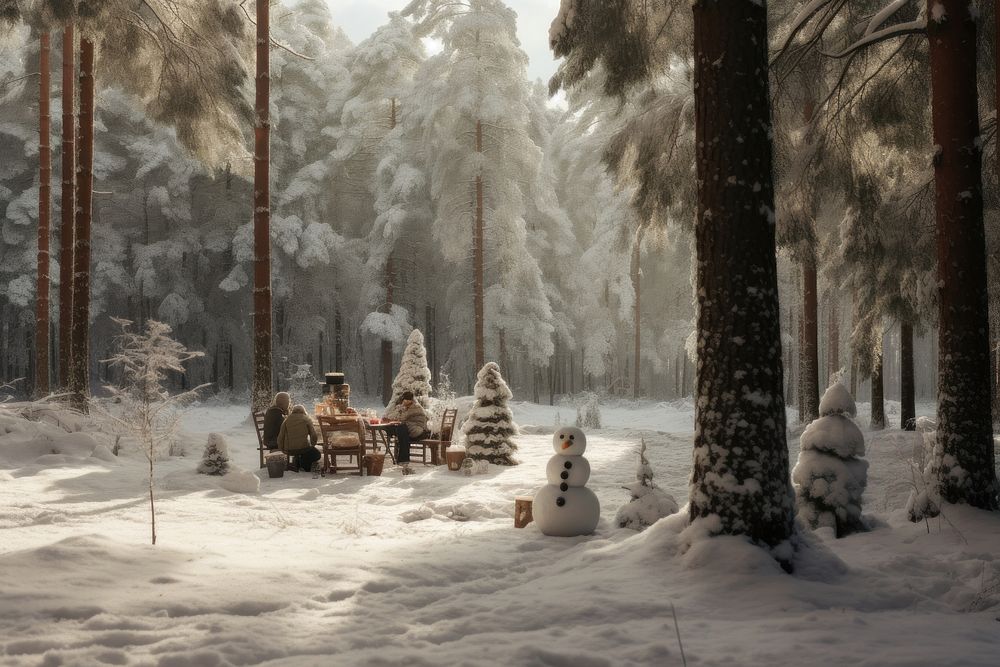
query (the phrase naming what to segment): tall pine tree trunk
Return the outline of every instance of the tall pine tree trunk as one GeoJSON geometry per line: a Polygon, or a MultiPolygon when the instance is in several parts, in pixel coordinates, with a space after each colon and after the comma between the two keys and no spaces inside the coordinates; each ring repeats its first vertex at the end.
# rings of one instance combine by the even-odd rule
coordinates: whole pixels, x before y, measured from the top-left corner
{"type": "Polygon", "coordinates": [[[95,87],[94,78],[94,43],[86,38],[80,38],[80,69],[79,80],[80,94],[78,159],[76,183],[76,215],[75,219],[73,299],[71,358],[71,387],[73,405],[83,411],[87,411],[87,396],[89,392],[89,367],[90,345],[89,336],[91,236],[93,180],[95,87]]]}
{"type": "MultiPolygon", "coordinates": [[[[482,368],[485,362],[484,343],[484,221],[483,182],[481,170],[476,174],[475,187],[475,211],[473,249],[474,290],[475,355],[475,372],[482,368]]],[[[476,128],[476,152],[482,154],[482,126],[481,121],[477,119],[476,128]]]]}
{"type": "Polygon", "coordinates": [[[981,171],[981,155],[977,84],[976,20],[965,0],[928,0],[928,15],[937,5],[944,9],[945,21],[929,20],[927,29],[931,70],[936,212],[939,300],[938,442],[942,455],[938,480],[943,500],[994,510],[999,506],[992,424],[989,367],[989,327],[981,171]]]}
{"type": "Polygon", "coordinates": [[[911,431],[915,429],[915,393],[914,370],[913,337],[913,325],[904,321],[900,326],[900,398],[901,408],[900,413],[901,429],[911,431]]]}
{"type": "MultiPolygon", "coordinates": [[[[381,340],[380,355],[382,379],[382,399],[383,405],[387,405],[392,395],[392,389],[393,371],[392,367],[393,355],[393,346],[391,340],[381,340]]],[[[386,295],[384,303],[384,313],[391,313],[393,302],[393,294],[394,270],[391,250],[384,268],[383,282],[386,295]]],[[[390,131],[396,127],[396,98],[392,97],[390,101],[390,131]]]]}
{"type": "Polygon", "coordinates": [[[49,393],[49,342],[50,240],[51,166],[50,139],[50,73],[49,68],[50,40],[48,31],[40,34],[39,69],[39,179],[36,315],[35,359],[35,394],[40,397],[49,393]]]}
{"type": "Polygon", "coordinates": [[[71,361],[73,298],[73,263],[75,239],[75,171],[76,167],[75,138],[75,41],[73,24],[68,24],[63,32],[62,55],[62,123],[60,257],[59,278],[59,387],[69,388],[71,361]]]}
{"type": "Polygon", "coordinates": [[[886,424],[884,405],[884,379],[883,368],[884,348],[878,350],[874,360],[871,378],[871,390],[870,403],[871,407],[870,426],[873,430],[880,430],[885,428],[886,424]]]}
{"type": "Polygon", "coordinates": [[[269,0],[257,0],[257,9],[254,151],[254,213],[254,276],[253,287],[254,366],[251,404],[253,410],[264,410],[270,402],[273,387],[272,368],[272,306],[271,283],[269,171],[269,50],[270,46],[269,27],[269,0]]]}
{"type": "Polygon", "coordinates": [[[695,450],[690,493],[690,519],[714,516],[718,518],[717,533],[746,535],[756,543],[779,546],[793,534],[794,504],[790,485],[784,401],[775,240],[774,201],[767,45],[767,14],[765,2],[698,0],[693,4],[698,201],[696,227],[698,316],[697,323],[698,347],[695,450]]]}
{"type": "Polygon", "coordinates": [[[801,380],[802,402],[799,409],[801,423],[808,423],[818,418],[819,414],[818,309],[817,271],[815,260],[810,260],[803,267],[803,313],[802,326],[803,330],[800,375],[801,380]]]}
{"type": "MultiPolygon", "coordinates": [[[[391,341],[383,339],[381,342],[380,353],[382,377],[382,404],[387,406],[392,396],[393,371],[392,367],[393,355],[393,347],[391,341]]],[[[390,255],[386,262],[384,273],[385,303],[384,312],[390,313],[393,302],[393,284],[394,280],[392,255],[390,255]]]]}
{"type": "Polygon", "coordinates": [[[639,394],[641,353],[641,295],[640,246],[640,238],[637,234],[634,244],[632,262],[632,279],[635,297],[634,312],[634,368],[632,388],[632,398],[637,399],[639,394]]]}
{"type": "Polygon", "coordinates": [[[830,303],[828,327],[828,384],[840,369],[840,335],[839,306],[837,294],[832,288],[830,294],[830,303]]]}

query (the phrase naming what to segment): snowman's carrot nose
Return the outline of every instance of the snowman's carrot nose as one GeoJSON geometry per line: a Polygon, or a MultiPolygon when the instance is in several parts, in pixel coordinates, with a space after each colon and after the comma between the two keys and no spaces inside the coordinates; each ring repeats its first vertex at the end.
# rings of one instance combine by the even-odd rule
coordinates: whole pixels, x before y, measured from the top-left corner
{"type": "Polygon", "coordinates": [[[572,446],[572,443],[568,442],[562,442],[561,445],[562,449],[566,449],[572,446]]]}

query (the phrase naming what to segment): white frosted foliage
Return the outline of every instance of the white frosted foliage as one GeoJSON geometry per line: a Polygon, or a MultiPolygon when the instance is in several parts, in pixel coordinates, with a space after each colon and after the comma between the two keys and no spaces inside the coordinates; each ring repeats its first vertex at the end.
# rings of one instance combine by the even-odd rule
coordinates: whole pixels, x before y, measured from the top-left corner
{"type": "Polygon", "coordinates": [[[845,414],[852,417],[856,416],[856,406],[852,396],[846,387],[840,382],[836,382],[827,389],[820,402],[819,411],[820,416],[825,416],[835,414],[845,414]]]}
{"type": "Polygon", "coordinates": [[[862,517],[862,498],[867,482],[868,462],[861,458],[864,454],[864,439],[861,431],[849,415],[855,409],[853,400],[842,384],[836,383],[828,389],[821,402],[821,417],[809,424],[800,438],[801,451],[792,473],[799,517],[813,528],[828,527],[839,537],[867,529],[862,517]]]}
{"type": "Polygon", "coordinates": [[[640,531],[652,525],[659,519],[676,513],[679,507],[675,497],[659,488],[653,480],[653,472],[645,455],[646,447],[643,439],[640,446],[639,461],[636,472],[636,481],[623,487],[631,493],[631,499],[627,504],[620,508],[616,516],[616,522],[619,527],[632,529],[640,531]]]}
{"type": "Polygon", "coordinates": [[[197,469],[199,473],[211,475],[225,475],[229,470],[230,463],[227,443],[224,437],[218,433],[209,433],[202,460],[197,469]]]}
{"type": "Polygon", "coordinates": [[[485,460],[502,465],[513,465],[518,462],[513,458],[518,446],[512,439],[518,432],[508,403],[512,396],[511,391],[501,375],[499,366],[494,362],[487,362],[478,373],[474,392],[475,402],[462,426],[469,458],[485,460]]]}
{"type": "Polygon", "coordinates": [[[406,391],[412,392],[416,400],[426,409],[429,405],[429,398],[432,389],[430,383],[431,374],[427,361],[423,335],[418,329],[414,329],[409,335],[403,353],[399,370],[392,384],[392,395],[387,407],[391,408],[399,403],[401,395],[406,391]]]}

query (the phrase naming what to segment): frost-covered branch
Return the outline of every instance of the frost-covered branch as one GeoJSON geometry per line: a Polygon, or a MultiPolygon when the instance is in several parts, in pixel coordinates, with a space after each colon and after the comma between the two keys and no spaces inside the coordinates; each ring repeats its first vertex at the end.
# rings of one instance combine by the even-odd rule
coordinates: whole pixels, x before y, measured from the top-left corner
{"type": "Polygon", "coordinates": [[[858,51],[874,45],[897,37],[915,34],[925,34],[927,25],[925,18],[920,18],[913,21],[897,24],[869,34],[837,53],[831,53],[823,52],[826,56],[837,59],[847,57],[858,51]]]}

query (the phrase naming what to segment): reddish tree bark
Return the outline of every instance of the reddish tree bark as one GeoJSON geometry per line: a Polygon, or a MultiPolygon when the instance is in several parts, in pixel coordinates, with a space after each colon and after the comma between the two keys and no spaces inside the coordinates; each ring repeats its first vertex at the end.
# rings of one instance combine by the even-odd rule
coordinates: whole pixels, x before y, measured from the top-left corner
{"type": "Polygon", "coordinates": [[[50,247],[51,158],[50,147],[50,40],[48,31],[40,34],[39,69],[39,180],[36,319],[36,329],[35,394],[41,396],[49,393],[49,355],[50,247]]]}
{"type": "Polygon", "coordinates": [[[743,534],[759,544],[780,545],[794,533],[794,505],[789,476],[775,246],[774,196],[767,44],[767,15],[765,3],[698,0],[694,3],[694,64],[698,199],[696,225],[697,270],[696,275],[698,349],[695,448],[690,493],[690,518],[716,517],[715,531],[725,534],[743,534]]]}
{"type": "MultiPolygon", "coordinates": [[[[481,171],[476,174],[475,187],[475,208],[473,252],[474,289],[475,360],[475,370],[481,369],[485,363],[484,340],[484,215],[483,192],[483,180],[481,171]]],[[[477,120],[476,127],[476,153],[482,153],[482,126],[481,121],[477,120]]]]}
{"type": "MultiPolygon", "coordinates": [[[[393,351],[392,342],[388,340],[381,340],[382,399],[383,404],[387,406],[392,394],[392,385],[393,375],[392,371],[393,351]]],[[[390,313],[393,302],[393,282],[394,278],[392,257],[390,252],[384,271],[384,284],[386,295],[383,312],[390,313]]],[[[390,98],[390,131],[396,127],[396,98],[390,98]]]]}
{"type": "Polygon", "coordinates": [[[75,239],[74,229],[75,209],[75,173],[76,165],[75,142],[75,41],[73,24],[68,24],[63,32],[62,55],[62,127],[61,192],[59,320],[59,386],[68,388],[70,380],[73,300],[73,263],[75,239]]]}
{"type": "Polygon", "coordinates": [[[93,180],[95,87],[94,76],[94,43],[86,38],[80,38],[80,65],[79,82],[80,92],[78,160],[76,179],[76,211],[74,235],[74,257],[73,302],[70,387],[74,406],[86,412],[89,389],[89,352],[91,235],[93,180]]]}
{"type": "Polygon", "coordinates": [[[641,357],[641,299],[640,238],[637,234],[634,244],[631,270],[635,297],[634,312],[634,373],[632,389],[632,398],[637,400],[639,393],[639,384],[641,357]]]}
{"type": "Polygon", "coordinates": [[[913,341],[913,327],[911,323],[900,323],[900,375],[901,429],[910,431],[915,430],[915,393],[914,370],[913,341]]]}
{"type": "Polygon", "coordinates": [[[831,289],[828,329],[828,378],[833,378],[834,375],[840,371],[840,318],[838,299],[835,292],[831,289]]]}
{"type": "Polygon", "coordinates": [[[871,406],[870,425],[873,430],[886,428],[886,421],[884,407],[884,388],[883,365],[883,351],[879,350],[874,360],[871,378],[871,406]]]}
{"type": "MultiPolygon", "coordinates": [[[[392,387],[393,375],[392,371],[393,351],[392,341],[387,340],[381,340],[381,349],[382,389],[382,403],[387,406],[392,396],[392,387]]],[[[393,302],[393,283],[394,279],[392,255],[386,261],[384,277],[384,286],[386,291],[384,312],[390,313],[393,302]]]]}
{"type": "Polygon", "coordinates": [[[977,22],[965,0],[928,0],[929,17],[937,4],[944,12],[944,20],[929,20],[927,26],[931,72],[933,134],[936,153],[934,158],[939,296],[938,443],[942,453],[938,478],[940,494],[945,501],[966,503],[980,508],[997,509],[999,505],[992,426],[989,367],[989,327],[982,191],[981,154],[977,83],[977,22]]]}
{"type": "Polygon", "coordinates": [[[800,422],[807,423],[817,419],[819,415],[818,340],[818,305],[817,270],[814,260],[803,265],[803,290],[802,345],[800,373],[801,393],[802,402],[799,408],[800,422]]]}
{"type": "Polygon", "coordinates": [[[254,159],[254,277],[253,286],[254,365],[251,403],[254,410],[263,410],[270,402],[273,391],[272,362],[272,307],[270,239],[269,156],[269,136],[270,132],[269,109],[269,0],[258,0],[256,11],[256,69],[255,92],[254,159]]]}

